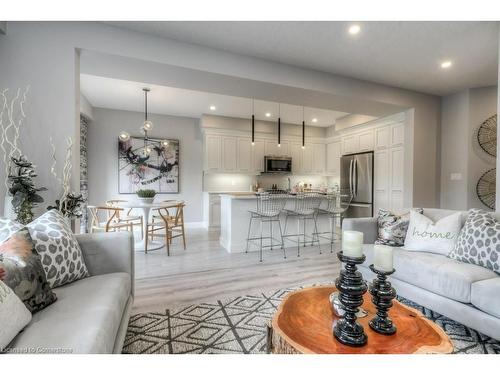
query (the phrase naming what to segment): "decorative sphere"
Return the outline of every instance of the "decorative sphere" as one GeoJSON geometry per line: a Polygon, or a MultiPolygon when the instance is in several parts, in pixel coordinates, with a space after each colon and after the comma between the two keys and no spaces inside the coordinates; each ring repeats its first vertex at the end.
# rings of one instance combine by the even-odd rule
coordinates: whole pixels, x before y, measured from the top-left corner
{"type": "Polygon", "coordinates": [[[151,121],[147,120],[148,121],[145,121],[143,125],[143,129],[147,131],[151,130],[153,127],[153,123],[151,121]]]}
{"type": "Polygon", "coordinates": [[[161,140],[161,143],[163,147],[167,147],[169,143],[167,140],[163,140],[162,142],[161,140]]]}
{"type": "Polygon", "coordinates": [[[119,139],[120,141],[124,141],[124,142],[129,140],[130,138],[130,134],[124,131],[122,131],[119,135],[119,139]]]}

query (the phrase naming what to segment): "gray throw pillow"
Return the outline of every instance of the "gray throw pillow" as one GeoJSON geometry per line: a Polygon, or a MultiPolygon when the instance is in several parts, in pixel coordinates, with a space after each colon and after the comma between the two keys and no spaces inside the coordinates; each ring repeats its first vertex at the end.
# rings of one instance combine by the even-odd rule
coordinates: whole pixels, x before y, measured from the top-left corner
{"type": "MultiPolygon", "coordinates": [[[[378,235],[375,244],[380,244],[400,247],[404,245],[410,219],[410,211],[398,215],[386,209],[379,209],[377,222],[378,226],[378,235]]],[[[414,208],[415,211],[421,214],[423,213],[423,209],[419,208],[414,208]]]]}
{"type": "Polygon", "coordinates": [[[453,259],[466,263],[478,265],[500,273],[500,223],[489,213],[483,210],[477,209],[472,209],[468,211],[468,216],[459,236],[454,248],[448,256],[453,259]]]}
{"type": "Polygon", "coordinates": [[[35,249],[40,256],[48,281],[53,288],[64,285],[89,276],[80,247],[75,236],[72,231],[66,218],[58,211],[54,209],[47,212],[30,223],[27,226],[35,244],[35,249]]]}

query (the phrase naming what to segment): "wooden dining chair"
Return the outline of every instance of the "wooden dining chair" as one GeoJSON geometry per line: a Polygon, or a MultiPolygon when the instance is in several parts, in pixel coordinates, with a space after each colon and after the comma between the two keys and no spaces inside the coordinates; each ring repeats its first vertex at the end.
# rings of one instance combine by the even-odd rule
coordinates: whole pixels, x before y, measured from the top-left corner
{"type": "Polygon", "coordinates": [[[182,237],[184,250],[186,250],[185,232],[183,210],[185,206],[185,202],[179,201],[174,204],[154,209],[157,217],[161,218],[161,221],[157,220],[147,224],[147,231],[145,241],[146,254],[147,250],[148,239],[150,235],[154,235],[155,232],[163,231],[165,235],[165,243],[167,250],[167,256],[170,256],[170,247],[173,238],[182,237]]]}
{"type": "Polygon", "coordinates": [[[90,233],[99,232],[104,232],[119,231],[123,229],[129,231],[133,231],[133,227],[131,223],[124,222],[120,222],[118,219],[120,213],[124,211],[123,209],[117,207],[99,206],[87,206],[90,213],[90,233]],[[105,221],[101,221],[100,217],[104,217],[106,218],[105,221]]]}
{"type": "MultiPolygon", "coordinates": [[[[119,222],[132,224],[132,228],[135,226],[139,226],[141,231],[141,238],[144,238],[143,219],[142,215],[132,215],[133,208],[128,208],[124,210],[123,214],[118,213],[118,217],[115,219],[119,222]]],[[[113,199],[106,201],[106,206],[111,207],[119,208],[121,203],[127,203],[127,200],[113,199]]]]}

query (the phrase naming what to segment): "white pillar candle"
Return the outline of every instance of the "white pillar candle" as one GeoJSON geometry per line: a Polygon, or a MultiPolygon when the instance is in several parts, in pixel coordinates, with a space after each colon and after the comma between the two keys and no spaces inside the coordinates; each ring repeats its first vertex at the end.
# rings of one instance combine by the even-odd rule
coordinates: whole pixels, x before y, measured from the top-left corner
{"type": "Polygon", "coordinates": [[[393,270],[393,251],[392,247],[384,245],[374,245],[374,268],[380,271],[389,272],[393,270]]]}
{"type": "Polygon", "coordinates": [[[363,254],[363,233],[356,231],[343,231],[342,236],[342,247],[343,255],[351,257],[361,257],[363,254]]]}

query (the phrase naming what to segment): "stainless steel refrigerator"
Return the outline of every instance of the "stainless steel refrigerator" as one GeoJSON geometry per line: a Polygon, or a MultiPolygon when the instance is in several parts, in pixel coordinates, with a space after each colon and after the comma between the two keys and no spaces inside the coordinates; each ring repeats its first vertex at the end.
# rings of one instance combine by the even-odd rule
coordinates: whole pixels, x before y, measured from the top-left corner
{"type": "Polygon", "coordinates": [[[373,217],[373,192],[374,186],[373,182],[374,176],[374,156],[373,152],[364,152],[360,153],[347,155],[341,157],[341,165],[340,184],[341,192],[351,192],[353,199],[344,217],[373,217]]]}

